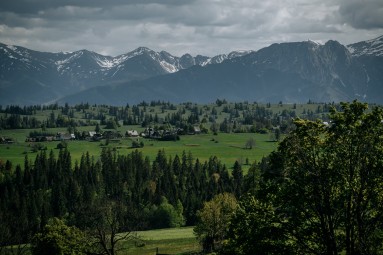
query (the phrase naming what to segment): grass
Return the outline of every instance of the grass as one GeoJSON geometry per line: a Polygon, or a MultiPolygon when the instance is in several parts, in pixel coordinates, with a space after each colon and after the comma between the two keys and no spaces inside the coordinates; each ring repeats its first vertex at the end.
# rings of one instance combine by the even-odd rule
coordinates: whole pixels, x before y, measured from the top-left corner
{"type": "MultiPolygon", "coordinates": [[[[134,240],[121,241],[121,243],[123,250],[118,253],[120,255],[152,255],[156,254],[157,248],[159,253],[166,254],[183,255],[197,253],[201,251],[201,248],[196,238],[193,233],[193,227],[184,227],[180,228],[163,229],[133,232],[133,236],[137,237],[141,240],[136,243],[134,240]],[[135,245],[140,244],[142,245],[135,245]]],[[[17,246],[12,247],[8,247],[2,251],[6,255],[16,254],[17,246]]],[[[30,254],[28,250],[26,254],[30,254]]]]}
{"type": "MultiPolygon", "coordinates": [[[[198,158],[202,163],[213,155],[218,157],[227,167],[232,167],[237,159],[241,163],[245,163],[247,158],[250,164],[255,161],[259,161],[263,156],[267,156],[270,152],[276,149],[277,143],[269,141],[269,134],[231,134],[219,133],[217,137],[211,134],[204,135],[182,136],[180,141],[172,142],[162,142],[151,140],[141,139],[146,146],[140,150],[153,161],[159,150],[164,149],[167,155],[173,157],[177,154],[181,155],[183,151],[192,153],[195,159],[198,158]],[[245,142],[251,137],[256,140],[256,146],[251,150],[244,149],[245,142]]],[[[14,139],[15,143],[10,145],[6,145],[0,144],[0,160],[10,160],[14,166],[24,164],[24,158],[27,153],[29,160],[34,160],[36,153],[32,152],[32,144],[25,142],[26,137],[34,130],[41,131],[41,129],[15,129],[13,130],[0,130],[0,136],[14,139]]],[[[186,119],[191,113],[191,108],[197,107],[202,114],[200,119],[208,119],[211,114],[213,108],[215,108],[217,113],[215,121],[219,123],[230,117],[229,113],[222,111],[226,107],[234,109],[234,103],[229,103],[219,106],[214,103],[206,105],[186,104],[175,105],[175,109],[171,109],[162,110],[162,106],[147,107],[139,106],[140,110],[164,120],[165,117],[180,111],[185,111],[181,118],[186,119]]],[[[105,145],[105,140],[100,142],[76,141],[70,141],[68,145],[73,161],[73,163],[80,160],[82,154],[88,151],[96,160],[99,156],[102,148],[101,144],[105,145]]],[[[266,110],[271,111],[274,116],[279,116],[284,110],[291,111],[295,111],[297,116],[306,117],[303,113],[309,111],[313,112],[324,105],[318,104],[272,104],[268,106],[260,103],[259,107],[266,107],[266,110]]],[[[109,113],[109,108],[101,106],[91,107],[85,110],[74,110],[74,120],[93,125],[100,120],[88,120],[84,118],[89,115],[96,115],[100,113],[104,114],[107,119],[111,117],[109,113]]],[[[115,148],[118,153],[126,154],[131,152],[131,148],[132,140],[125,138],[119,141],[111,142],[108,147],[115,148]]],[[[54,110],[38,110],[32,115],[41,121],[49,119],[52,111],[56,117],[63,113],[60,109],[54,110]]],[[[142,126],[122,126],[117,129],[123,136],[128,129],[133,130],[143,131],[142,126]]],[[[49,150],[55,149],[59,142],[47,142],[42,144],[49,150]]],[[[78,126],[77,131],[94,131],[96,126],[78,126]]],[[[55,134],[58,132],[67,132],[67,128],[50,128],[46,131],[55,134]]],[[[250,103],[245,106],[251,109],[255,109],[258,105],[250,103]]],[[[203,124],[208,128],[211,122],[203,124]]],[[[129,109],[131,115],[133,109],[129,109]]],[[[249,166],[244,166],[245,170],[249,166]]],[[[6,115],[2,113],[0,115],[6,115]]]]}
{"type": "MultiPolygon", "coordinates": [[[[216,156],[229,168],[233,166],[236,160],[244,164],[248,158],[249,163],[260,160],[263,156],[267,156],[271,151],[275,150],[277,146],[277,142],[271,142],[268,134],[239,133],[235,134],[218,133],[218,135],[209,134],[189,135],[181,136],[180,141],[161,141],[139,138],[139,140],[144,142],[145,147],[137,149],[143,152],[143,156],[148,156],[150,160],[154,160],[159,150],[164,149],[167,156],[174,158],[177,153],[180,157],[184,151],[192,153],[194,159],[198,159],[202,162],[206,161],[212,156],[216,156]],[[251,138],[255,139],[257,145],[252,149],[245,149],[245,142],[251,138]]],[[[15,167],[18,163],[23,167],[25,154],[33,162],[37,153],[32,151],[33,143],[24,142],[31,129],[26,129],[22,130],[1,130],[1,136],[11,137],[16,142],[13,144],[0,144],[0,160],[10,160],[15,167]]],[[[75,161],[80,161],[82,154],[87,152],[97,160],[104,146],[116,149],[117,153],[125,155],[136,149],[131,149],[132,139],[128,138],[123,138],[116,141],[111,141],[107,146],[105,140],[97,142],[83,141],[69,141],[67,142],[74,166],[75,161]]],[[[48,151],[53,150],[56,156],[59,153],[57,148],[58,141],[41,143],[48,151]]],[[[65,130],[59,129],[49,129],[49,132],[56,133],[65,130]]],[[[94,127],[86,127],[90,130],[94,130],[94,127]]],[[[120,133],[125,134],[122,128],[120,133]]],[[[125,127],[125,131],[129,128],[125,127]]],[[[247,166],[244,166],[245,171],[247,166]]]]}
{"type": "Polygon", "coordinates": [[[127,249],[119,254],[126,255],[151,255],[156,254],[157,248],[159,253],[170,254],[189,254],[199,252],[201,248],[198,242],[193,233],[193,227],[182,227],[184,228],[162,229],[157,230],[141,231],[137,232],[137,236],[142,240],[145,245],[141,247],[137,247],[133,241],[127,241],[122,245],[127,249]]]}

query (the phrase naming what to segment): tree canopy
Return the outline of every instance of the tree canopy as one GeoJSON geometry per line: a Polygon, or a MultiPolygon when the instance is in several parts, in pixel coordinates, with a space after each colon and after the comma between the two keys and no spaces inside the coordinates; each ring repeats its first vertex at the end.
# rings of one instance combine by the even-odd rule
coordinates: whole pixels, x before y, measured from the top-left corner
{"type": "Polygon", "coordinates": [[[86,244],[85,240],[85,235],[78,228],[74,227],[70,227],[66,225],[63,221],[57,218],[52,218],[48,223],[42,230],[41,232],[36,234],[32,241],[32,247],[31,245],[32,254],[37,255],[72,255],[85,254],[86,244]]]}
{"type": "Polygon", "coordinates": [[[383,252],[383,207],[383,140],[383,109],[378,107],[368,110],[367,104],[354,101],[353,103],[343,103],[341,111],[332,110],[330,114],[330,125],[326,125],[320,121],[314,121],[295,119],[296,128],[280,143],[279,149],[269,157],[267,166],[263,169],[259,183],[260,187],[252,199],[244,200],[237,211],[231,226],[229,237],[233,245],[238,245],[240,254],[245,254],[252,245],[269,249],[268,254],[278,254],[278,248],[297,254],[338,254],[342,252],[349,254],[378,254],[383,252]],[[254,242],[242,242],[243,246],[239,246],[240,240],[246,240],[246,236],[251,236],[254,242]],[[272,241],[269,236],[279,232],[272,241]],[[246,231],[237,231],[240,227],[246,231]]]}
{"type": "Polygon", "coordinates": [[[197,217],[199,220],[197,224],[194,229],[194,232],[203,245],[204,250],[210,252],[215,250],[221,243],[225,238],[227,228],[229,224],[229,220],[237,205],[237,201],[233,195],[228,193],[225,193],[217,195],[211,201],[205,202],[203,208],[197,212],[197,217]]]}

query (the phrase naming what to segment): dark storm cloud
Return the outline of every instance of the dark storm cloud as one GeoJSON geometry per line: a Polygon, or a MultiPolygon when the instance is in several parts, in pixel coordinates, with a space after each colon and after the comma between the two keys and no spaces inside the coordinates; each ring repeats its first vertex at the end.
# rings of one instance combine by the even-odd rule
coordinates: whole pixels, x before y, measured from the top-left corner
{"type": "Polygon", "coordinates": [[[368,29],[383,28],[383,0],[343,0],[340,6],[339,12],[341,16],[343,21],[358,29],[368,29]]]}

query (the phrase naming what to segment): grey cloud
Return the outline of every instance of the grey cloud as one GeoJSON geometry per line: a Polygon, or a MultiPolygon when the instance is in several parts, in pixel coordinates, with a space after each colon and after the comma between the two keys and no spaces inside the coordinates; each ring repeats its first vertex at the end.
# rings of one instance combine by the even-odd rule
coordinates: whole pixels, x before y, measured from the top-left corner
{"type": "Polygon", "coordinates": [[[348,23],[353,27],[359,29],[366,29],[383,28],[383,1],[379,0],[342,0],[339,10],[341,17],[342,21],[348,23]]]}
{"type": "Polygon", "coordinates": [[[71,51],[84,48],[111,55],[121,54],[140,46],[146,46],[155,50],[165,50],[171,53],[180,55],[184,53],[212,55],[239,49],[250,49],[255,50],[275,42],[307,40],[308,38],[325,42],[329,39],[337,39],[343,43],[351,43],[363,39],[367,34],[374,36],[383,30],[371,30],[367,33],[364,27],[378,24],[383,15],[379,15],[380,0],[360,1],[365,5],[361,5],[355,0],[275,0],[271,1],[253,0],[89,0],[0,0],[0,37],[3,42],[29,47],[36,50],[63,51],[71,51]],[[357,18],[350,17],[349,13],[358,13],[357,18]]]}
{"type": "Polygon", "coordinates": [[[31,14],[50,9],[55,9],[61,7],[67,6],[88,7],[93,8],[91,7],[109,8],[115,6],[133,5],[140,4],[150,4],[155,3],[163,5],[172,5],[170,6],[190,4],[196,0],[107,0],[64,0],[66,1],[58,0],[19,0],[15,1],[9,0],[5,0],[0,3],[0,12],[11,12],[23,14],[31,14]]]}

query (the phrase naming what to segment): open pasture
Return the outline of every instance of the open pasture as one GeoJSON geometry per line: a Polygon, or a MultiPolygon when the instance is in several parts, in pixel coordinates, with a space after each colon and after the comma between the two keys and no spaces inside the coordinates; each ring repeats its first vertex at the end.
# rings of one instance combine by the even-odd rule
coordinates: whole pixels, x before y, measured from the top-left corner
{"type": "MultiPolygon", "coordinates": [[[[95,142],[89,141],[81,141],[75,140],[71,141],[67,141],[68,150],[70,151],[73,163],[80,160],[81,156],[87,152],[97,160],[101,152],[102,148],[107,147],[114,149],[116,153],[126,155],[137,148],[132,148],[132,141],[137,140],[144,143],[144,147],[136,149],[142,152],[144,156],[148,156],[150,160],[154,160],[159,150],[165,150],[166,155],[174,158],[175,154],[181,156],[183,152],[187,153],[191,152],[194,159],[198,159],[203,162],[212,156],[216,156],[228,167],[232,167],[235,161],[245,164],[246,160],[250,163],[260,160],[263,156],[267,156],[270,152],[276,149],[277,143],[270,141],[270,134],[240,133],[219,133],[216,135],[211,134],[185,135],[180,137],[181,139],[177,141],[160,141],[152,139],[138,138],[124,138],[109,141],[103,140],[95,142]],[[255,147],[251,149],[245,149],[246,141],[251,138],[255,139],[255,147]]],[[[37,152],[33,150],[35,143],[31,142],[25,142],[25,140],[31,130],[24,129],[18,130],[1,130],[2,135],[14,139],[15,143],[11,144],[0,144],[0,159],[4,161],[10,160],[13,166],[24,164],[25,155],[33,162],[37,152]]],[[[58,153],[57,145],[61,142],[56,141],[38,143],[48,151],[53,150],[56,156],[58,153]]],[[[59,132],[58,129],[51,132],[59,132]]]]}

